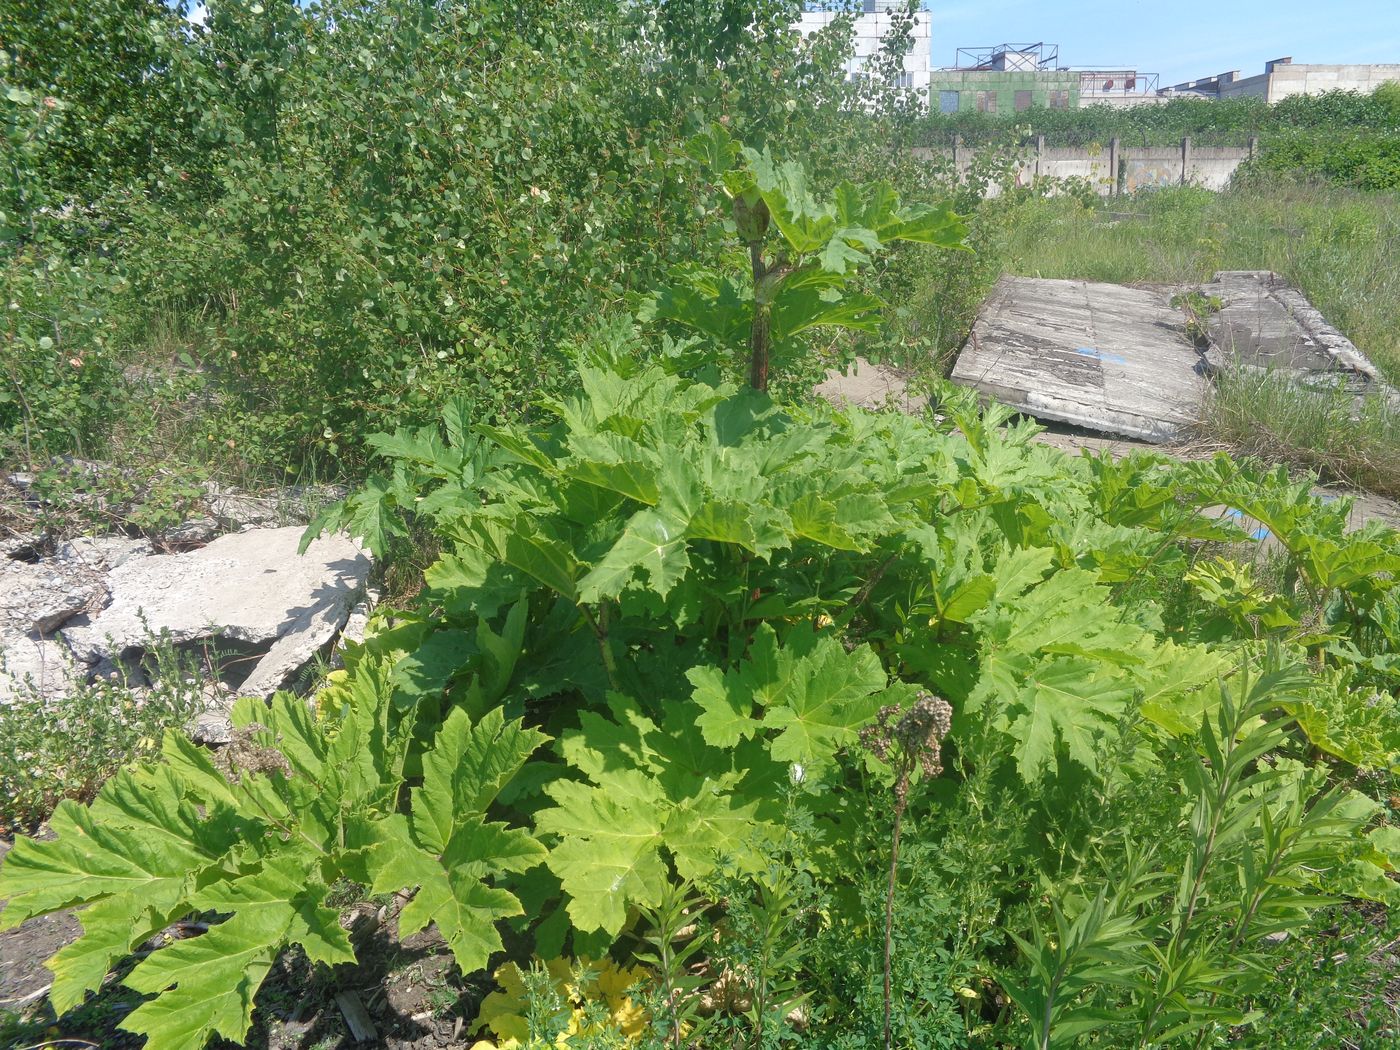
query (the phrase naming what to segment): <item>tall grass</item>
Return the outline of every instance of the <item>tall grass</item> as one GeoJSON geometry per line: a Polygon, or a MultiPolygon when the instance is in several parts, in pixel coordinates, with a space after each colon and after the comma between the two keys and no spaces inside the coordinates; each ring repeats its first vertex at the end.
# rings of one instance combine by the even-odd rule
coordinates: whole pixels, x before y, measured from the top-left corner
{"type": "Polygon", "coordinates": [[[1218,376],[1214,391],[1203,407],[1202,427],[1212,437],[1241,453],[1273,461],[1284,461],[1315,471],[1325,480],[1400,498],[1400,410],[1381,397],[1370,397],[1361,402],[1345,392],[1302,391],[1285,376],[1241,369],[1218,376]]]}
{"type": "Polygon", "coordinates": [[[1395,383],[1400,384],[1400,194],[1363,192],[1322,185],[1280,185],[1218,194],[1192,187],[1162,190],[1129,198],[1112,198],[1089,206],[1070,198],[1032,199],[1022,205],[1002,247],[1005,271],[1021,275],[1131,283],[1194,283],[1209,280],[1215,271],[1225,269],[1271,269],[1288,278],[1395,383]]]}

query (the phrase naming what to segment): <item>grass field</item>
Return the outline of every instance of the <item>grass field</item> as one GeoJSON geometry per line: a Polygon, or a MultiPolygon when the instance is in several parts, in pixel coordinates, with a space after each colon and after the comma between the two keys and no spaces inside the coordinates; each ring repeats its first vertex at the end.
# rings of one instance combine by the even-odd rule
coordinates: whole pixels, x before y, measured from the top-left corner
{"type": "MultiPolygon", "coordinates": [[[[1400,194],[1361,192],[1321,185],[1281,185],[1218,194],[1190,187],[1086,204],[1070,198],[1036,199],[1021,205],[1001,244],[1004,272],[1028,276],[1085,279],[1124,283],[1196,283],[1223,269],[1272,269],[1289,279],[1398,386],[1400,375],[1400,194]]],[[[1319,470],[1327,478],[1356,484],[1387,495],[1400,495],[1400,418],[1383,404],[1355,413],[1349,401],[1304,397],[1282,383],[1236,380],[1223,383],[1202,424],[1210,436],[1241,450],[1319,470]]]]}

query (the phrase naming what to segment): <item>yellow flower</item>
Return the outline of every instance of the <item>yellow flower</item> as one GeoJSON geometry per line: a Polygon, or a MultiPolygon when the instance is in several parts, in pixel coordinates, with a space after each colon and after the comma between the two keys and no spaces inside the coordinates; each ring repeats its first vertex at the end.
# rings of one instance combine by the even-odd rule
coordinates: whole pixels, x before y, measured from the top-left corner
{"type": "MultiPolygon", "coordinates": [[[[563,1028],[554,1045],[564,1050],[576,1045],[569,1037],[601,1034],[602,1030],[594,1026],[584,1026],[585,1009],[590,1001],[604,1001],[611,1015],[605,1025],[607,1030],[619,1031],[631,1040],[643,1033],[649,1019],[645,1009],[625,993],[648,977],[648,971],[640,967],[622,968],[610,959],[595,963],[585,957],[578,960],[557,958],[544,963],[544,970],[564,1004],[557,1018],[563,1028]]],[[[477,1030],[489,1031],[498,1041],[481,1040],[471,1050],[510,1050],[521,1046],[530,1034],[526,1017],[528,1005],[525,976],[515,963],[506,963],[493,974],[501,990],[489,994],[483,1001],[476,1022],[477,1030]]]]}

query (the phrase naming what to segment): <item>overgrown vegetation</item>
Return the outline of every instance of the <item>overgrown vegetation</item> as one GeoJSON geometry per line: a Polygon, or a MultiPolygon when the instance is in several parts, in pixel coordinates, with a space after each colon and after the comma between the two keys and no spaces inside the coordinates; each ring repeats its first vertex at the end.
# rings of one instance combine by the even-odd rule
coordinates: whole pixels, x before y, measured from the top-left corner
{"type": "MultiPolygon", "coordinates": [[[[7,1037],[143,1039],[150,1050],[255,1041],[296,1016],[283,982],[363,988],[373,952],[338,909],[371,899],[388,938],[433,930],[457,974],[434,993],[486,1047],[1190,1047],[1290,1039],[1284,986],[1343,1041],[1400,1038],[1385,952],[1400,865],[1400,533],[1376,524],[1348,533],[1346,502],[1323,502],[1306,479],[1229,459],[1069,457],[1033,442],[1035,426],[938,384],[938,418],[836,410],[802,397],[816,374],[857,354],[924,362],[957,342],[979,292],[1000,270],[1192,284],[1225,267],[1281,269],[1394,375],[1400,353],[1377,305],[1393,301],[1394,201],[1335,189],[1176,191],[1104,206],[1025,190],[982,201],[1006,160],[988,153],[965,185],[907,155],[917,120],[897,94],[842,79],[840,31],[802,45],[789,33],[794,4],[564,0],[534,5],[213,3],[206,30],[189,29],[162,5],[69,0],[51,20],[18,13],[7,98],[6,389],[0,420],[12,461],[44,465],[53,453],[184,447],[185,465],[252,478],[341,472],[363,482],[311,529],[346,528],[424,579],[376,617],[313,697],[238,702],[233,743],[210,753],[179,729],[180,705],[137,726],[136,756],[94,793],[104,761],[17,799],[28,820],[61,793],[46,836],[18,837],[0,869],[1,926],[77,907],[84,934],[49,960],[55,982],[32,1017],[4,1019],[7,1037]],[[137,123],[106,168],[82,168],[89,118],[110,111],[137,123]],[[28,57],[91,15],[102,61],[28,57]],[[80,1019],[119,980],[121,1035],[80,1019]],[[120,48],[139,16],[151,24],[131,57],[120,48]]],[[[93,694],[58,710],[100,720],[111,698],[93,694]]]]}
{"type": "Polygon", "coordinates": [[[7,743],[0,756],[0,835],[31,834],[64,798],[90,802],[104,782],[127,764],[156,756],[166,731],[185,727],[204,705],[202,686],[211,677],[194,657],[157,642],[152,648],[154,656],[148,669],[118,667],[96,682],[58,697],[48,697],[31,687],[0,708],[0,735],[7,743]],[[147,672],[153,683],[146,685],[147,672]]]}
{"type": "Polygon", "coordinates": [[[1169,145],[1188,135],[1202,145],[1242,145],[1253,135],[1267,141],[1279,136],[1308,132],[1349,131],[1392,134],[1400,132],[1400,86],[1388,84],[1370,94],[1344,91],[1292,96],[1272,105],[1252,96],[1218,100],[1177,98],[1163,104],[1125,107],[1101,105],[1072,109],[1035,108],[1028,112],[1001,114],[961,111],[951,114],[931,113],[923,118],[919,135],[922,145],[946,145],[957,134],[968,144],[995,142],[1028,128],[1046,136],[1048,145],[1079,146],[1119,138],[1126,145],[1169,145]]]}

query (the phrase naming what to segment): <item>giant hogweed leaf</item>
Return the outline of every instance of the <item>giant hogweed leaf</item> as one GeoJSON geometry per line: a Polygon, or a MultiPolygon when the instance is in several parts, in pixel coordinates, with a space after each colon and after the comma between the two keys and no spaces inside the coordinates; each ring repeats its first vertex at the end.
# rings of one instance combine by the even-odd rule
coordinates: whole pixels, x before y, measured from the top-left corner
{"type": "Polygon", "coordinates": [[[843,226],[867,228],[882,241],[889,241],[902,222],[898,213],[899,199],[890,183],[883,180],[859,186],[847,180],[837,186],[833,196],[837,222],[843,226]]]}
{"type": "Polygon", "coordinates": [[[264,862],[258,870],[228,883],[216,883],[193,898],[194,906],[233,914],[201,936],[183,940],[148,956],[123,982],[144,994],[165,993],[134,1010],[121,1024],[123,1029],[148,1036],[151,1048],[201,1046],[214,1034],[240,1042],[251,1023],[254,995],[277,956],[288,942],[303,943],[312,959],[331,965],[354,961],[354,952],[334,910],[319,905],[327,887],[311,876],[312,854],[277,857],[264,862]]]}
{"type": "Polygon", "coordinates": [[[166,770],[120,771],[102,790],[91,806],[62,802],[49,822],[56,838],[45,841],[19,837],[0,870],[0,896],[9,902],[0,914],[0,928],[10,928],[31,917],[104,898],[133,896],[157,909],[174,903],[184,894],[194,873],[218,862],[239,839],[227,810],[214,809],[205,822],[185,796],[181,782],[166,770]],[[141,834],[143,849],[138,853],[130,848],[133,831],[141,834]],[[125,804],[139,797],[139,806],[125,804]]]}
{"type": "Polygon", "coordinates": [[[722,346],[741,347],[747,339],[753,317],[753,303],[742,296],[732,280],[715,278],[711,275],[691,275],[689,283],[679,283],[662,289],[644,304],[639,316],[642,321],[665,320],[676,322],[712,338],[722,346]]]}
{"type": "Polygon", "coordinates": [[[811,636],[808,643],[797,633],[782,647],[770,625],[758,627],[747,660],[727,672],[713,667],[692,668],[686,675],[695,688],[693,698],[702,713],[694,720],[706,742],[715,747],[729,747],[763,732],[775,761],[818,767],[830,761],[836,751],[854,741],[857,730],[872,717],[879,705],[879,694],[886,686],[886,677],[878,657],[866,646],[847,652],[838,639],[830,634],[811,636]]]}
{"type": "Polygon", "coordinates": [[[180,916],[187,908],[177,905],[162,913],[155,902],[125,896],[100,899],[82,910],[79,917],[84,933],[45,962],[45,966],[55,975],[48,997],[57,1017],[80,1004],[87,992],[99,989],[114,964],[136,950],[138,946],[180,916]]]}
{"type": "Polygon", "coordinates": [[[825,634],[801,660],[789,680],[790,686],[780,697],[781,702],[766,707],[764,723],[779,730],[769,750],[776,761],[799,763],[814,768],[831,761],[837,750],[854,742],[858,729],[873,717],[879,706],[879,694],[886,684],[886,677],[878,656],[864,645],[848,653],[836,638],[825,634]]]}
{"type": "Polygon", "coordinates": [[[919,204],[908,206],[898,214],[896,224],[879,230],[883,240],[887,241],[895,239],[929,244],[948,249],[966,248],[966,239],[969,229],[965,220],[953,211],[951,205],[946,203],[938,205],[927,205],[919,204]]]}
{"type": "Polygon", "coordinates": [[[1062,746],[1073,760],[1091,771],[1097,771],[1097,744],[1114,727],[1133,696],[1132,685],[1101,674],[1099,666],[1085,658],[1061,657],[1043,663],[1008,708],[1009,721],[1006,730],[1014,741],[1014,752],[1020,774],[1029,783],[1039,782],[1054,765],[1056,750],[1062,746]]]}
{"type": "MultiPolygon", "coordinates": [[[[1097,583],[1097,574],[1088,570],[1068,569],[1056,573],[1027,591],[1004,601],[1001,596],[1006,582],[999,577],[999,597],[972,617],[972,624],[982,632],[984,675],[1002,696],[1014,695],[1043,654],[1083,656],[1108,664],[1127,667],[1141,662],[1142,657],[1136,645],[1144,633],[1138,624],[1121,622],[1121,611],[1110,602],[1108,590],[1097,583]]],[[[1038,560],[1027,563],[1028,571],[1017,584],[1032,579],[1038,560]]]]}
{"type": "Polygon", "coordinates": [[[818,252],[830,240],[835,227],[832,209],[818,206],[807,189],[806,176],[801,166],[791,161],[775,164],[767,150],[761,153],[746,147],[742,152],[752,174],[757,191],[767,206],[774,224],[796,253],[818,252]]]}
{"type": "Polygon", "coordinates": [[[834,230],[830,238],[817,257],[823,269],[830,273],[842,275],[858,269],[870,260],[869,252],[877,251],[882,245],[873,231],[860,227],[841,227],[834,230]]]}
{"type": "Polygon", "coordinates": [[[660,495],[654,454],[647,448],[624,436],[606,432],[571,434],[569,440],[570,459],[561,468],[572,478],[619,494],[649,506],[655,505],[660,495]]]}
{"type": "Polygon", "coordinates": [[[519,902],[508,892],[483,881],[501,872],[521,872],[541,862],[546,850],[526,832],[483,820],[486,809],[547,736],[516,721],[507,722],[501,708],[492,709],[476,723],[459,707],[449,714],[423,761],[423,785],[412,790],[411,817],[395,814],[377,824],[369,865],[375,892],[388,892],[414,885],[418,891],[401,916],[401,932],[412,933],[434,922],[465,973],[480,969],[501,945],[495,922],[521,913],[519,902]]]}
{"type": "Polygon", "coordinates": [[[496,707],[474,724],[463,709],[451,711],[423,760],[423,786],[413,789],[413,831],[422,848],[440,854],[446,847],[455,823],[469,816],[482,814],[504,785],[548,738],[537,730],[525,728],[519,721],[505,722],[503,710],[496,707]]]}
{"type": "Polygon", "coordinates": [[[739,797],[736,790],[749,771],[739,771],[733,752],[708,747],[689,731],[690,714],[677,704],[660,727],[628,697],[609,695],[610,718],[594,711],[580,714],[581,729],[564,735],[560,748],[569,765],[584,773],[591,783],[559,780],[545,789],[556,805],[537,815],[538,829],[561,836],[548,862],[570,896],[569,914],[578,927],[617,933],[630,905],[653,903],[665,880],[667,856],[685,878],[699,878],[711,872],[720,857],[742,862],[769,825],[758,818],[762,802],[739,797]]]}
{"type": "Polygon", "coordinates": [[[178,777],[166,767],[120,772],[105,786],[90,808],[63,802],[49,822],[57,837],[44,843],[20,837],[0,870],[0,897],[8,901],[0,917],[0,929],[74,904],[91,903],[80,914],[85,933],[48,962],[56,977],[50,997],[59,1013],[79,1003],[87,991],[97,990],[112,964],[183,911],[182,903],[203,872],[216,869],[239,840],[232,813],[222,805],[210,805],[201,819],[178,777]],[[138,835],[143,848],[134,851],[129,843],[138,835]]]}
{"type": "Polygon", "coordinates": [[[739,546],[766,560],[775,549],[790,546],[787,522],[781,512],[774,508],[759,504],[717,499],[707,501],[691,517],[686,527],[686,537],[693,539],[707,539],[739,546]]]}
{"type": "Polygon", "coordinates": [[[881,300],[863,293],[849,292],[834,300],[824,298],[822,290],[810,286],[790,285],[785,281],[773,299],[771,329],[774,339],[786,340],[809,328],[821,326],[834,326],[857,331],[877,331],[880,325],[881,300]]]}
{"type": "Polygon", "coordinates": [[[639,571],[646,574],[649,588],[664,598],[688,570],[690,563],[686,547],[686,521],[662,508],[639,511],[629,520],[622,534],[603,558],[580,580],[577,593],[580,601],[594,602],[619,596],[633,580],[639,571]]]}
{"type": "Polygon", "coordinates": [[[411,493],[400,479],[390,480],[378,475],[371,475],[364,483],[363,488],[343,501],[332,505],[317,515],[307,527],[300,540],[298,551],[302,554],[317,537],[327,532],[344,531],[362,540],[377,560],[384,556],[392,537],[407,537],[408,529],[400,510],[411,493]]]}
{"type": "Polygon", "coordinates": [[[841,522],[837,506],[833,503],[814,493],[808,492],[788,506],[794,532],[802,537],[835,549],[857,552],[866,550],[866,544],[841,522]]]}
{"type": "Polygon", "coordinates": [[[651,776],[636,770],[625,770],[603,775],[599,786],[559,780],[546,788],[556,807],[539,812],[535,825],[541,833],[558,835],[560,840],[549,853],[549,864],[570,896],[568,914],[579,929],[618,932],[624,923],[628,904],[656,905],[666,882],[666,870],[659,851],[665,824],[660,786],[651,776]]]}
{"type": "Polygon", "coordinates": [[[464,538],[484,554],[514,569],[567,598],[575,598],[581,569],[572,549],[563,541],[548,534],[541,524],[527,515],[519,514],[509,526],[493,520],[477,519],[470,523],[464,538]]]}
{"type": "Polygon", "coordinates": [[[484,879],[496,873],[524,871],[544,860],[545,850],[526,831],[486,822],[471,814],[455,822],[452,834],[441,854],[435,856],[421,849],[403,816],[395,814],[375,828],[379,839],[371,854],[369,869],[374,892],[390,892],[407,887],[416,887],[416,893],[400,914],[400,933],[407,936],[432,923],[436,925],[464,973],[484,968],[491,954],[503,947],[495,923],[522,913],[519,901],[508,891],[488,885],[484,879]]]}
{"type": "Polygon", "coordinates": [[[1139,711],[1145,719],[1175,736],[1189,735],[1198,729],[1203,715],[1214,711],[1218,707],[1220,696],[1217,684],[1238,666],[1238,659],[1227,652],[1214,652],[1202,645],[1181,646],[1169,639],[1161,643],[1145,635],[1140,645],[1143,656],[1142,665],[1130,669],[1131,676],[1139,683],[1140,697],[1139,711]]]}
{"type": "Polygon", "coordinates": [[[473,612],[483,618],[493,618],[501,606],[518,598],[522,592],[538,584],[536,580],[496,559],[481,548],[464,545],[454,552],[445,554],[425,570],[424,579],[427,586],[442,597],[445,604],[454,611],[473,612]]]}

